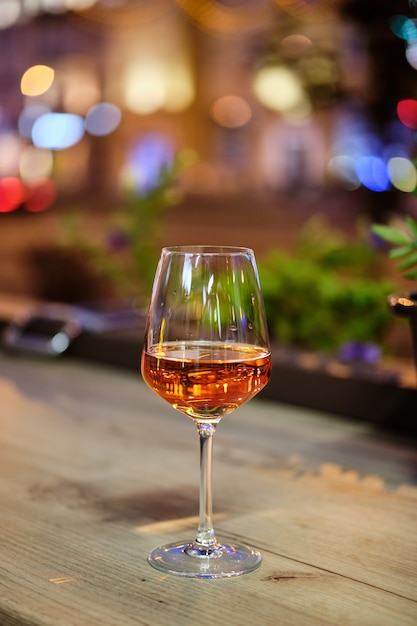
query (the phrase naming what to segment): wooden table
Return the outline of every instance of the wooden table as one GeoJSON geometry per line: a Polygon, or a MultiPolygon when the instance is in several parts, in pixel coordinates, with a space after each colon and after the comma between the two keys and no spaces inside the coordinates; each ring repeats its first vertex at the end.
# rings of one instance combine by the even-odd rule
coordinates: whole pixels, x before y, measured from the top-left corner
{"type": "Polygon", "coordinates": [[[160,542],[194,538],[198,511],[198,436],[192,422],[172,409],[147,388],[138,374],[64,358],[54,361],[0,355],[0,626],[83,626],[294,625],[416,626],[417,620],[417,454],[414,441],[405,441],[374,431],[374,427],[257,398],[222,421],[214,438],[214,518],[218,538],[246,541],[263,551],[262,568],[241,577],[216,580],[185,579],[160,573],[148,565],[145,557],[160,542]]]}

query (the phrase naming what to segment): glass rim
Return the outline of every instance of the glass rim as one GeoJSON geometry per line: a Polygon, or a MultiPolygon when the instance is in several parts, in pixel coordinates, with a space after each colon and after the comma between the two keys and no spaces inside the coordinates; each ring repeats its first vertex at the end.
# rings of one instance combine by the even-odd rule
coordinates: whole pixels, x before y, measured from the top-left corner
{"type": "Polygon", "coordinates": [[[200,245],[187,245],[167,246],[162,248],[162,254],[181,254],[202,255],[200,254],[209,255],[217,255],[221,256],[228,255],[249,255],[254,256],[254,252],[251,248],[243,246],[215,245],[202,244],[200,245]]]}

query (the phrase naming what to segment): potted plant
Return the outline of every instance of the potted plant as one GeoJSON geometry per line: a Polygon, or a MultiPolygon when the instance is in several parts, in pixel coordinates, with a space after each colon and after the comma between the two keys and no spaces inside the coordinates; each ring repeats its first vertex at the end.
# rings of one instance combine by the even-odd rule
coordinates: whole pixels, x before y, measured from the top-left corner
{"type": "MultiPolygon", "coordinates": [[[[397,225],[391,225],[375,224],[371,227],[374,234],[375,234],[390,246],[389,257],[398,261],[396,268],[401,274],[404,279],[413,281],[417,281],[417,223],[411,216],[407,216],[397,225]]],[[[417,367],[417,288],[415,287],[388,296],[388,305],[391,311],[396,315],[409,320],[412,335],[414,359],[417,367]]]]}
{"type": "Polygon", "coordinates": [[[392,282],[381,278],[382,270],[379,256],[365,241],[351,240],[341,230],[334,228],[322,215],[315,215],[302,227],[292,251],[272,250],[258,262],[268,322],[272,340],[284,346],[331,355],[345,354],[349,347],[356,348],[355,353],[366,355],[379,353],[392,319],[388,311],[380,306],[381,299],[394,287],[392,282]]]}
{"type": "Polygon", "coordinates": [[[61,241],[58,250],[66,259],[75,255],[84,264],[84,273],[104,284],[104,289],[115,299],[134,301],[140,304],[147,303],[160,251],[160,241],[163,228],[163,215],[168,208],[181,202],[182,194],[179,182],[181,174],[192,162],[193,156],[188,150],[184,150],[175,157],[170,165],[162,165],[152,184],[139,190],[130,186],[126,186],[118,210],[102,221],[98,230],[88,228],[85,214],[79,210],[67,212],[62,221],[61,241]]]}

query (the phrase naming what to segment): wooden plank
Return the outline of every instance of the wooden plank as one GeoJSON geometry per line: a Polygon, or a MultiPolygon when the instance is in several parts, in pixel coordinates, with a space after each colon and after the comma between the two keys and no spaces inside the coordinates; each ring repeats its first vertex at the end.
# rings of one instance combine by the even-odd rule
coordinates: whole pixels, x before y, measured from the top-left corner
{"type": "Polygon", "coordinates": [[[417,525],[416,450],[402,440],[388,440],[366,426],[273,403],[253,401],[222,422],[215,436],[214,483],[217,536],[248,541],[261,549],[265,558],[259,571],[231,580],[201,581],[172,577],[153,570],[146,562],[146,554],[159,542],[193,538],[196,528],[198,469],[197,435],[193,423],[171,409],[148,390],[137,374],[65,361],[22,360],[0,355],[0,555],[0,624],[48,626],[181,625],[223,623],[227,624],[340,625],[414,625],[417,621],[416,532],[417,525]],[[334,453],[343,459],[343,464],[335,463],[334,453]]]}

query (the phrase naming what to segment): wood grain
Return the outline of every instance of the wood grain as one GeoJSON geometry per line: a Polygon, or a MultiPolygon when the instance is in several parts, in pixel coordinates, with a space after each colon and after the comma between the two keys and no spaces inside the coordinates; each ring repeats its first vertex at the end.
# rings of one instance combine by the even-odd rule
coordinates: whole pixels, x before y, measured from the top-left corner
{"type": "Polygon", "coordinates": [[[159,573],[147,564],[146,555],[159,542],[194,538],[198,501],[198,440],[193,424],[153,395],[136,374],[64,360],[48,361],[0,355],[0,624],[6,626],[160,626],[211,624],[403,626],[417,624],[417,494],[416,479],[417,455],[414,444],[373,431],[370,426],[262,400],[254,400],[220,423],[214,445],[214,496],[215,524],[218,537],[245,541],[261,549],[264,559],[260,569],[239,578],[209,581],[183,579],[159,573]]]}

